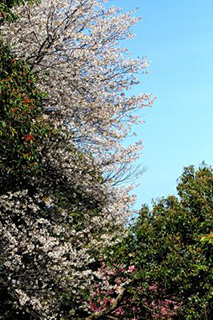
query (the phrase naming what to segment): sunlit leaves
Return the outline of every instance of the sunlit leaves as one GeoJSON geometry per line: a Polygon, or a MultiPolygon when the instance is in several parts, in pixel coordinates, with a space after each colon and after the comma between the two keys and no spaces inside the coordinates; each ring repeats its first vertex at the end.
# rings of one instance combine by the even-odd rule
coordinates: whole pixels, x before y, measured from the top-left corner
{"type": "Polygon", "coordinates": [[[135,295],[149,314],[148,319],[196,319],[210,320],[211,316],[213,299],[212,290],[213,253],[212,246],[212,239],[213,217],[212,213],[213,203],[213,195],[212,191],[213,181],[213,169],[204,164],[197,170],[192,166],[185,168],[177,186],[179,197],[171,196],[159,200],[154,203],[152,211],[145,205],[140,211],[139,216],[131,228],[131,232],[129,238],[124,241],[122,246],[118,248],[116,259],[120,256],[121,261],[135,265],[136,269],[135,277],[138,281],[132,289],[135,295]]]}

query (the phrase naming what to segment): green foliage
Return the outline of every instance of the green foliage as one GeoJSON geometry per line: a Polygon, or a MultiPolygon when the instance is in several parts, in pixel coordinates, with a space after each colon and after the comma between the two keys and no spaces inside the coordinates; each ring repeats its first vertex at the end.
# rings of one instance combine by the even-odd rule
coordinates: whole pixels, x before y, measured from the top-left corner
{"type": "Polygon", "coordinates": [[[37,1],[38,3],[39,1],[37,0],[1,0],[0,7],[0,25],[6,21],[11,22],[17,21],[18,17],[13,11],[12,8],[15,6],[22,5],[26,2],[30,3],[31,4],[37,1]]]}
{"type": "Polygon", "coordinates": [[[147,306],[147,319],[162,319],[211,319],[213,307],[213,248],[212,244],[213,214],[213,168],[203,165],[196,171],[193,166],[185,168],[177,186],[178,193],[179,197],[171,196],[162,199],[155,203],[151,211],[145,204],[140,211],[139,216],[134,224],[131,228],[129,236],[117,250],[116,260],[120,259],[125,263],[134,265],[137,271],[134,275],[133,286],[129,289],[140,304],[147,306]],[[171,316],[166,315],[165,309],[159,307],[152,311],[151,304],[157,306],[165,301],[165,298],[172,301],[171,308],[177,305],[176,312],[171,316]]]}
{"type": "Polygon", "coordinates": [[[42,102],[43,94],[36,88],[36,76],[31,72],[29,68],[22,60],[18,59],[10,54],[10,49],[1,43],[0,48],[0,103],[1,107],[0,112],[0,152],[1,156],[0,160],[1,176],[0,174],[1,185],[19,183],[28,178],[37,176],[42,173],[41,160],[41,148],[44,137],[48,134],[49,127],[38,118],[42,112],[42,102]]]}

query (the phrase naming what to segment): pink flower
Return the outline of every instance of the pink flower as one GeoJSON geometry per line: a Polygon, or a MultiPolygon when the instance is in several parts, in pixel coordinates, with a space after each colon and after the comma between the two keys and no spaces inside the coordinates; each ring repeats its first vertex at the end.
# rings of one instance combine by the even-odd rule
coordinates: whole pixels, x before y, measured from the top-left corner
{"type": "Polygon", "coordinates": [[[129,273],[130,272],[134,272],[135,270],[135,266],[134,265],[130,265],[128,268],[129,273]]]}
{"type": "Polygon", "coordinates": [[[113,313],[115,313],[115,315],[123,315],[124,313],[123,309],[120,307],[116,309],[113,313]]]}
{"type": "Polygon", "coordinates": [[[149,290],[153,291],[157,291],[158,288],[156,284],[151,284],[153,285],[149,286],[149,290]]]}

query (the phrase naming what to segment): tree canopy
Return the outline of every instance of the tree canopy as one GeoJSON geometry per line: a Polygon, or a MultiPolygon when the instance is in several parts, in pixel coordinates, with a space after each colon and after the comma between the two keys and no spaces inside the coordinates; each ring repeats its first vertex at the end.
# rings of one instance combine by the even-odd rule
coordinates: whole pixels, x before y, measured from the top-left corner
{"type": "Polygon", "coordinates": [[[213,305],[213,288],[212,283],[213,261],[213,236],[212,232],[213,224],[212,210],[213,206],[213,172],[212,168],[202,164],[197,171],[193,166],[185,167],[177,187],[178,197],[170,196],[161,199],[155,202],[151,211],[146,205],[142,206],[138,217],[131,227],[129,237],[125,239],[123,245],[119,245],[116,261],[120,258],[125,265],[134,265],[135,271],[126,296],[127,302],[132,302],[132,309],[135,308],[138,319],[200,319],[211,320],[213,305]]]}
{"type": "Polygon", "coordinates": [[[134,200],[130,192],[132,186],[119,185],[131,172],[131,165],[138,156],[142,146],[141,141],[124,148],[124,140],[132,134],[132,124],[141,122],[134,112],[153,103],[152,94],[130,95],[128,91],[138,82],[135,74],[146,71],[149,62],[144,58],[132,59],[126,49],[119,44],[121,40],[132,38],[131,27],[139,20],[133,12],[125,13],[115,7],[106,6],[106,0],[43,0],[39,1],[3,0],[0,5],[0,318],[6,320],[90,320],[191,319],[210,320],[212,312],[212,246],[213,170],[204,164],[197,170],[192,166],[185,168],[177,186],[178,196],[170,196],[155,202],[151,210],[144,204],[137,218],[128,226],[134,200]]]}
{"type": "Polygon", "coordinates": [[[119,46],[119,41],[131,37],[130,27],[139,20],[130,13],[123,13],[114,7],[106,9],[104,1],[86,0],[62,1],[58,0],[50,1],[37,1],[3,1],[0,8],[1,16],[1,43],[0,66],[1,95],[0,128],[1,149],[0,168],[0,220],[1,258],[0,262],[1,302],[0,315],[5,319],[53,319],[84,318],[93,312],[89,306],[90,289],[97,283],[106,283],[98,275],[101,260],[105,259],[106,252],[122,239],[126,231],[124,227],[127,218],[130,213],[133,200],[129,193],[129,188],[116,186],[141,148],[141,143],[124,148],[122,142],[131,130],[131,124],[138,119],[132,114],[136,110],[150,104],[150,95],[143,94],[138,97],[128,95],[126,91],[138,82],[134,74],[146,68],[148,63],[142,58],[130,59],[124,48],[119,46]]]}

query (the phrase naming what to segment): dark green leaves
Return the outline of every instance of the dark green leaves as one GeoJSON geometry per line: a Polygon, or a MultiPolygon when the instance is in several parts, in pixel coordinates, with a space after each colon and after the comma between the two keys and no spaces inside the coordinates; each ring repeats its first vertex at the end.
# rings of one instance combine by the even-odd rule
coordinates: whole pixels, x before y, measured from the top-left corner
{"type": "Polygon", "coordinates": [[[10,54],[10,49],[2,44],[0,44],[0,103],[0,152],[1,184],[6,185],[10,184],[14,185],[29,178],[36,177],[42,173],[41,156],[42,146],[45,136],[48,134],[49,128],[46,122],[38,120],[42,112],[42,105],[43,93],[38,90],[36,86],[36,78],[25,63],[10,54]]]}

